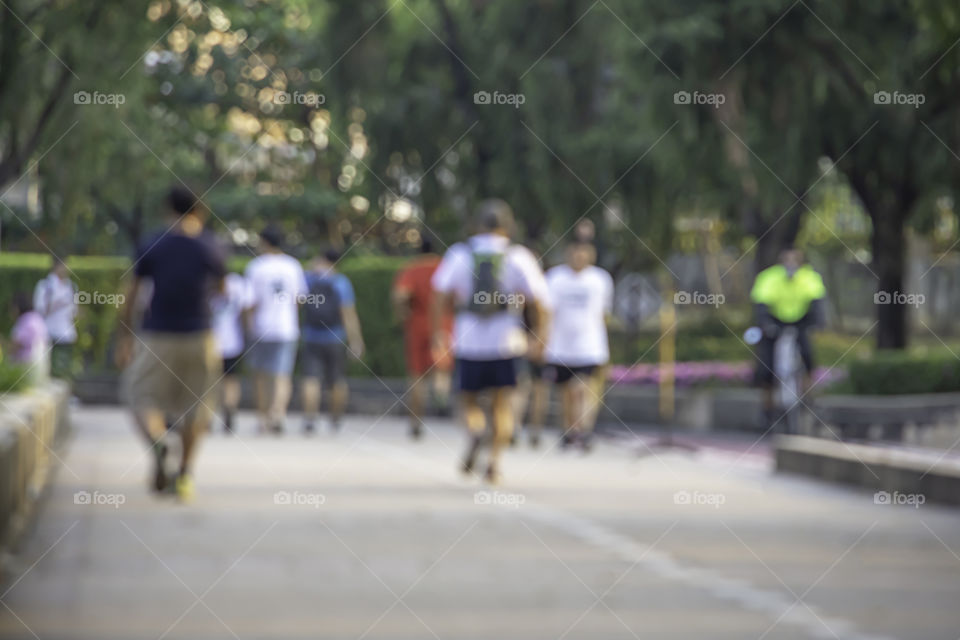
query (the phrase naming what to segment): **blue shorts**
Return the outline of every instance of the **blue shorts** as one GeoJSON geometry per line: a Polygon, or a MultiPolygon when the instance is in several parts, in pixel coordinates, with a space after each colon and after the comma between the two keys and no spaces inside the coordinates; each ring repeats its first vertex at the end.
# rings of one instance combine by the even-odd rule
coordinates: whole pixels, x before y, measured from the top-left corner
{"type": "Polygon", "coordinates": [[[248,365],[253,371],[273,375],[289,375],[293,372],[297,349],[297,341],[262,341],[252,345],[245,359],[248,365]]]}
{"type": "Polygon", "coordinates": [[[485,361],[457,359],[457,368],[458,386],[461,391],[468,392],[475,392],[495,388],[516,386],[516,371],[514,359],[502,359],[485,361]]]}

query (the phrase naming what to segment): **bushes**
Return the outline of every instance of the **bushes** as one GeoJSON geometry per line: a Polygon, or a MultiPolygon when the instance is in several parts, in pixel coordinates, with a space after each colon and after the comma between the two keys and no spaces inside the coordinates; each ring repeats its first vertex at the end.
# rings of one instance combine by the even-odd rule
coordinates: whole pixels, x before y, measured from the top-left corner
{"type": "MultiPolygon", "coordinates": [[[[392,313],[389,292],[396,272],[406,261],[405,257],[349,256],[338,267],[352,282],[357,296],[357,307],[367,348],[363,363],[351,362],[351,374],[361,376],[402,376],[405,370],[403,358],[402,331],[392,313]]],[[[112,343],[118,307],[109,303],[107,296],[121,292],[123,278],[128,276],[129,260],[123,257],[98,256],[69,258],[68,263],[79,291],[87,294],[88,303],[80,304],[78,322],[78,341],[75,366],[86,372],[112,369],[112,343]]],[[[3,335],[8,335],[15,319],[9,310],[14,294],[19,291],[32,292],[37,282],[48,274],[51,264],[50,257],[42,254],[24,253],[5,253],[0,255],[0,326],[3,335]]],[[[236,257],[229,262],[232,270],[242,271],[248,258],[236,257]]]]}
{"type": "Polygon", "coordinates": [[[849,365],[849,383],[852,393],[882,395],[960,391],[960,361],[949,353],[941,354],[921,355],[890,351],[880,351],[868,359],[854,360],[849,365]]]}
{"type": "MultiPolygon", "coordinates": [[[[81,256],[68,259],[68,266],[79,292],[87,294],[83,299],[90,302],[80,305],[77,324],[78,339],[75,357],[81,358],[83,369],[102,369],[109,366],[108,357],[118,306],[109,303],[105,296],[119,292],[121,280],[130,263],[126,258],[101,256],[87,257],[81,256]]],[[[3,311],[0,315],[0,331],[7,336],[16,318],[10,310],[13,296],[21,290],[32,296],[36,283],[47,275],[51,266],[51,259],[48,255],[25,253],[0,253],[0,305],[3,311]]]]}
{"type": "Polygon", "coordinates": [[[390,302],[390,292],[396,272],[408,261],[404,258],[376,256],[347,257],[337,268],[350,279],[355,291],[357,309],[367,350],[362,363],[352,361],[349,370],[351,375],[367,377],[373,374],[384,377],[403,377],[405,370],[402,327],[394,316],[390,302]]]}
{"type": "Polygon", "coordinates": [[[28,386],[30,381],[26,366],[4,362],[0,362],[0,394],[22,390],[28,386]]]}

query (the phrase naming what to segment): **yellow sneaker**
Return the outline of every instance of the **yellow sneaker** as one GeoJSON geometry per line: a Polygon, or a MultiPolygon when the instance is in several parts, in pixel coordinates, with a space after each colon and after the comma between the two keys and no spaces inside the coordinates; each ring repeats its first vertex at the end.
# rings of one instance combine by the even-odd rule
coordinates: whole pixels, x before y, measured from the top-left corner
{"type": "Polygon", "coordinates": [[[189,502],[193,500],[194,494],[194,484],[191,476],[186,474],[181,474],[177,476],[175,484],[176,495],[181,502],[189,502]]]}

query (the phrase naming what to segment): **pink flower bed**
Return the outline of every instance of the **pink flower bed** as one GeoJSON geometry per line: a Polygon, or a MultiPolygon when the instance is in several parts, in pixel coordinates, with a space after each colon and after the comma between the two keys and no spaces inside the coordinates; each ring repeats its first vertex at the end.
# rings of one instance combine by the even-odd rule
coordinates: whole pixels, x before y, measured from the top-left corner
{"type": "MultiPolygon", "coordinates": [[[[707,383],[739,386],[749,384],[753,378],[754,365],[749,362],[732,362],[704,361],[702,362],[677,362],[674,366],[674,376],[677,386],[693,386],[707,383]]],[[[611,367],[608,380],[613,384],[658,385],[661,378],[661,366],[657,364],[638,363],[632,366],[616,365],[611,367]]],[[[846,371],[819,367],[814,370],[813,378],[816,384],[828,384],[846,378],[846,371]]]]}

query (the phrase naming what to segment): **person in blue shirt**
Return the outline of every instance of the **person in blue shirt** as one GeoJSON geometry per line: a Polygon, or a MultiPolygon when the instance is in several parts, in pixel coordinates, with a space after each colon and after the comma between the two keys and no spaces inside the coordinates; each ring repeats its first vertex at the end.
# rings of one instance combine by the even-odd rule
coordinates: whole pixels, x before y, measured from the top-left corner
{"type": "Polygon", "coordinates": [[[348,278],[334,269],[341,256],[335,249],[329,249],[314,261],[306,276],[308,292],[301,305],[303,311],[301,363],[304,430],[309,433],[314,431],[321,398],[321,380],[331,394],[330,410],[332,430],[338,430],[349,397],[345,374],[347,351],[355,358],[362,357],[364,347],[359,320],[356,312],[354,290],[348,278]]]}

